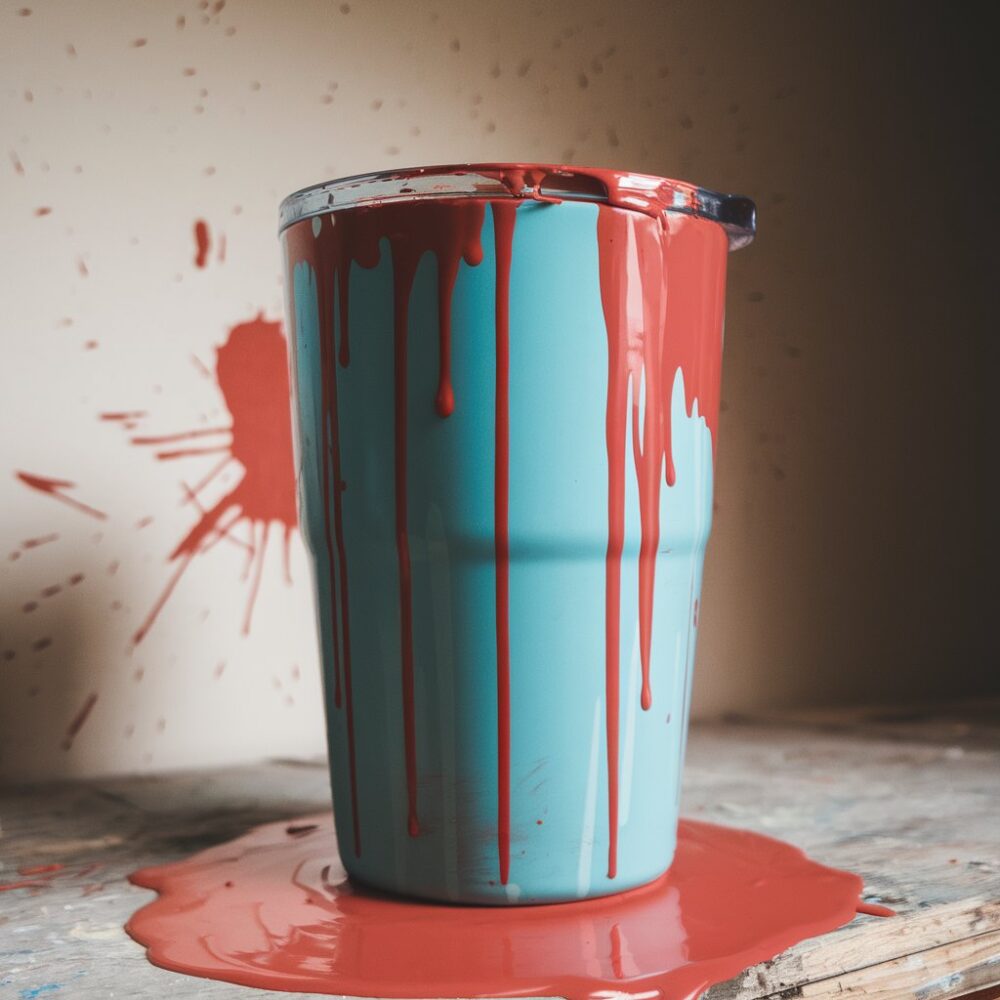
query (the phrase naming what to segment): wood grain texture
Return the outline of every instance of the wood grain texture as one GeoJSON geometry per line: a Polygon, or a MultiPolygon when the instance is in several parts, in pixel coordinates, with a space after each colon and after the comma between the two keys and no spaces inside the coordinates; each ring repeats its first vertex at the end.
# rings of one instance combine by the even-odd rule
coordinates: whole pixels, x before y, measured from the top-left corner
{"type": "MultiPolygon", "coordinates": [[[[911,710],[785,715],[692,726],[683,811],[693,817],[756,830],[797,843],[822,862],[856,871],[866,879],[865,898],[892,906],[900,915],[890,920],[863,916],[837,931],[805,942],[709,991],[709,1000],[756,1000],[767,997],[945,1000],[1000,983],[1000,705],[983,703],[929,714],[911,710]]],[[[275,994],[167,973],[148,964],[121,925],[151,895],[126,883],[127,874],[138,867],[177,859],[263,823],[323,809],[328,801],[327,775],[322,761],[272,761],[256,767],[6,790],[0,794],[0,884],[30,880],[17,870],[59,863],[64,869],[35,876],[38,886],[0,892],[0,997],[132,997],[267,998],[275,994]]]]}

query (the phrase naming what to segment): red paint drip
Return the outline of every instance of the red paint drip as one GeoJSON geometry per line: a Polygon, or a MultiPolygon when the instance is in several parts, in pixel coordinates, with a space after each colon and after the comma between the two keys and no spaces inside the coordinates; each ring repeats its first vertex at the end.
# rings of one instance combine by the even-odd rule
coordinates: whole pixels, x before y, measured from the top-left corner
{"type": "Polygon", "coordinates": [[[858,914],[862,914],[880,917],[891,917],[896,915],[896,912],[890,908],[880,904],[867,902],[862,900],[858,904],[856,909],[858,914]]]}
{"type": "MultiPolygon", "coordinates": [[[[224,538],[242,544],[231,535],[239,523],[248,525],[250,540],[246,545],[253,571],[242,631],[248,634],[267,547],[270,525],[276,523],[282,530],[286,547],[297,524],[290,413],[287,348],[280,324],[259,316],[231,328],[225,343],[217,349],[215,377],[231,419],[230,425],[156,436],[144,435],[131,438],[131,444],[153,446],[227,435],[229,441],[204,447],[160,450],[155,454],[159,461],[218,453],[224,456],[194,488],[187,490],[188,499],[199,507],[199,519],[168,556],[178,567],[133,637],[133,645],[143,641],[194,557],[203,555],[224,538]],[[233,461],[242,466],[243,475],[239,482],[206,508],[201,506],[200,494],[233,461]]],[[[141,410],[102,415],[102,419],[125,421],[141,415],[141,410]]]]}
{"type": "Polygon", "coordinates": [[[339,862],[330,815],[273,823],[183,861],[134,873],[133,883],[158,891],[160,898],[133,914],[126,930],[146,948],[150,961],[164,968],[253,987],[337,995],[400,997],[559,996],[584,1000],[620,993],[656,995],[668,1000],[693,1000],[707,989],[801,941],[844,925],[854,918],[863,881],[854,874],[821,866],[791,845],[753,833],[690,821],[680,822],[676,859],[669,872],[652,884],[612,896],[569,904],[516,907],[445,906],[385,895],[349,882],[339,862]]]}
{"type": "Polygon", "coordinates": [[[20,481],[30,488],[49,495],[67,505],[99,520],[105,520],[107,516],[104,512],[66,495],[63,491],[75,488],[76,483],[66,480],[62,480],[45,477],[16,470],[15,474],[20,481]]]}
{"type": "Polygon", "coordinates": [[[197,219],[194,224],[193,230],[195,245],[195,254],[194,263],[197,268],[201,269],[206,266],[210,249],[210,232],[207,223],[201,219],[197,219]]]}
{"type": "Polygon", "coordinates": [[[640,659],[642,676],[641,705],[645,711],[653,705],[650,672],[656,559],[660,541],[659,513],[662,482],[675,483],[672,447],[671,402],[676,372],[683,374],[687,413],[692,416],[695,400],[711,434],[713,451],[716,443],[721,355],[722,300],[728,246],[724,230],[715,223],[685,216],[657,217],[600,205],[598,221],[601,296],[608,341],[608,384],[605,428],[608,460],[608,540],[606,556],[606,722],[609,842],[608,878],[615,878],[617,861],[620,656],[620,617],[621,559],[624,546],[626,439],[631,415],[631,441],[640,512],[641,530],[638,573],[640,659]]]}
{"type": "Polygon", "coordinates": [[[509,297],[514,227],[516,218],[516,203],[493,202],[492,207],[495,235],[496,279],[496,348],[494,526],[496,597],[497,686],[498,706],[498,848],[501,885],[508,883],[510,859],[510,759],[511,751],[509,597],[509,482],[510,478],[509,433],[509,297]]]}
{"type": "Polygon", "coordinates": [[[346,550],[340,494],[344,487],[340,459],[336,357],[341,368],[349,366],[349,296],[352,265],[373,268],[380,260],[380,240],[389,240],[393,263],[394,427],[395,532],[399,581],[401,682],[408,806],[407,825],[411,837],[419,834],[411,575],[407,518],[409,297],[417,268],[424,253],[434,253],[438,268],[439,338],[439,383],[434,403],[437,412],[445,417],[455,408],[454,391],[450,381],[451,299],[461,260],[472,266],[482,261],[480,234],[485,208],[481,202],[444,200],[338,211],[335,221],[328,217],[306,220],[290,228],[285,235],[290,272],[298,263],[309,263],[317,277],[323,411],[321,452],[325,534],[331,598],[340,611],[331,615],[334,651],[335,707],[341,707],[341,672],[348,748],[355,852],[360,853],[360,821],[358,817],[353,708],[350,684],[349,594],[346,550]],[[338,291],[340,346],[337,352],[332,303],[333,287],[338,291]]]}
{"type": "Polygon", "coordinates": [[[81,707],[68,726],[62,744],[62,749],[68,751],[71,747],[74,740],[88,719],[98,699],[98,694],[92,692],[86,699],[81,707]]]}

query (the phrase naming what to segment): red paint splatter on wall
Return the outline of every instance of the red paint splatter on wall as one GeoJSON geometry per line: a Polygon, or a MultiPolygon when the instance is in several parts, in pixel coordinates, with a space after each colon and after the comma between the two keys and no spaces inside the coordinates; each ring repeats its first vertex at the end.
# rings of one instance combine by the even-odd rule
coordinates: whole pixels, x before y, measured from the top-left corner
{"type": "MultiPolygon", "coordinates": [[[[248,559],[243,577],[251,582],[242,631],[249,633],[254,604],[259,590],[270,529],[275,523],[283,534],[284,576],[289,582],[289,543],[297,522],[289,397],[289,376],[285,340],[280,323],[259,316],[231,328],[224,344],[218,348],[214,375],[231,419],[228,426],[203,428],[159,436],[132,436],[133,445],[157,447],[156,458],[162,461],[217,454],[222,458],[192,487],[184,485],[186,500],[199,508],[199,518],[170,554],[169,559],[178,566],[144,621],[133,635],[133,644],[142,642],[193,559],[207,552],[224,538],[245,547],[248,559]],[[202,506],[200,498],[204,490],[233,462],[243,467],[243,477],[210,506],[202,506]],[[249,541],[243,541],[233,534],[239,524],[249,525],[249,541]],[[211,440],[228,436],[228,441],[211,440]]],[[[100,415],[104,419],[125,422],[139,414],[135,410],[100,415]]]]}
{"type": "Polygon", "coordinates": [[[194,222],[193,232],[196,250],[194,261],[195,266],[200,269],[206,267],[211,244],[210,232],[207,224],[203,219],[199,219],[194,222]]]}
{"type": "Polygon", "coordinates": [[[59,536],[56,532],[46,535],[27,539],[21,542],[22,549],[28,550],[33,549],[58,540],[59,536]]]}
{"type": "Polygon", "coordinates": [[[75,488],[76,483],[66,480],[54,479],[16,470],[15,474],[20,481],[30,488],[49,495],[65,504],[100,520],[106,519],[106,513],[66,495],[63,491],[75,488]]]}
{"type": "Polygon", "coordinates": [[[88,719],[98,699],[98,694],[92,692],[86,699],[81,707],[68,726],[62,745],[63,750],[68,751],[72,746],[74,740],[88,719]]]}

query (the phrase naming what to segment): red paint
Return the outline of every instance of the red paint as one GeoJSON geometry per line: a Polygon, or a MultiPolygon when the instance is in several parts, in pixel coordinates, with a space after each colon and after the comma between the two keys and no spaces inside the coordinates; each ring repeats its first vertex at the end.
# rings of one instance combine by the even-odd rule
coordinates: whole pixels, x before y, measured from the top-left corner
{"type": "Polygon", "coordinates": [[[100,421],[128,423],[139,419],[147,415],[146,411],[138,410],[132,410],[128,411],[104,412],[99,414],[100,421]]]}
{"type": "Polygon", "coordinates": [[[206,266],[210,249],[210,232],[207,224],[203,219],[199,219],[194,222],[193,232],[195,243],[195,254],[194,263],[196,267],[200,269],[206,266]]]}
{"type": "Polygon", "coordinates": [[[71,747],[74,740],[88,719],[98,699],[97,693],[91,692],[68,726],[62,744],[62,749],[68,751],[71,747]]]}
{"type": "Polygon", "coordinates": [[[692,415],[695,402],[710,431],[713,449],[716,443],[721,356],[723,294],[728,246],[725,231],[715,223],[675,214],[669,220],[600,205],[598,223],[601,295],[608,340],[608,379],[605,439],[608,457],[608,539],[606,561],[606,713],[609,843],[608,878],[615,878],[617,850],[621,560],[624,543],[626,440],[631,415],[631,442],[639,503],[641,527],[638,573],[640,660],[642,677],[641,706],[646,711],[653,705],[650,672],[656,558],[660,543],[659,515],[662,483],[675,484],[672,448],[671,403],[674,380],[679,370],[683,376],[687,414],[692,415]],[[646,402],[640,415],[640,393],[646,402]]]}
{"type": "Polygon", "coordinates": [[[862,914],[880,917],[891,917],[896,915],[896,912],[890,908],[880,904],[860,901],[857,906],[857,913],[862,914]]]}
{"type": "Polygon", "coordinates": [[[349,882],[338,860],[330,815],[265,825],[234,841],[199,853],[190,859],[134,873],[133,883],[159,891],[160,897],[134,914],[126,927],[155,964],[173,970],[260,988],[328,994],[393,997],[558,996],[581,1000],[619,993],[655,995],[668,1000],[693,1000],[714,983],[724,981],[802,940],[848,923],[855,916],[863,880],[853,874],[821,866],[790,845],[752,833],[689,820],[680,823],[676,860],[670,871],[652,884],[616,895],[576,903],[509,908],[430,904],[383,894],[349,882]]]}
{"type": "Polygon", "coordinates": [[[667,209],[698,213],[703,207],[701,193],[697,187],[688,183],[654,176],[616,170],[553,164],[476,163],[439,165],[409,169],[380,175],[384,178],[405,181],[418,177],[454,174],[475,174],[495,179],[514,197],[556,202],[565,197],[596,197],[613,207],[632,210],[661,221],[667,209]]]}
{"type": "Polygon", "coordinates": [[[407,828],[411,836],[419,835],[411,574],[407,518],[409,298],[417,267],[426,252],[436,257],[439,312],[439,382],[433,405],[441,417],[449,415],[456,402],[450,379],[451,299],[461,260],[474,267],[482,260],[480,233],[484,212],[483,202],[441,200],[337,212],[335,223],[330,217],[306,220],[290,228],[285,235],[289,268],[305,261],[319,278],[317,286],[323,413],[321,451],[325,530],[330,595],[340,613],[331,614],[334,653],[335,707],[340,707],[342,694],[347,731],[354,851],[360,853],[360,818],[358,814],[351,670],[349,594],[341,494],[345,486],[341,471],[337,398],[337,367],[349,367],[349,293],[351,266],[374,267],[380,259],[380,240],[389,241],[393,264],[394,432],[395,527],[399,587],[401,680],[408,807],[407,828]],[[333,302],[333,285],[337,288],[340,346],[336,349],[333,302]]]}
{"type": "Polygon", "coordinates": [[[25,867],[18,869],[18,874],[25,877],[57,872],[63,870],[65,866],[60,863],[52,863],[25,867]]]}
{"type": "Polygon", "coordinates": [[[24,540],[21,544],[22,549],[27,550],[33,549],[58,540],[59,536],[57,533],[50,533],[50,534],[24,540]]]}
{"type": "Polygon", "coordinates": [[[45,477],[16,470],[15,474],[20,481],[30,488],[49,495],[65,504],[100,520],[106,519],[106,513],[66,495],[63,491],[75,488],[76,484],[70,481],[45,477]]]}
{"type": "Polygon", "coordinates": [[[509,597],[509,491],[510,469],[509,440],[509,296],[513,241],[517,203],[492,202],[495,235],[496,285],[495,311],[496,345],[494,519],[498,721],[498,847],[501,885],[508,883],[510,856],[510,758],[511,754],[509,597]]]}
{"type": "MultiPolygon", "coordinates": [[[[178,566],[148,615],[133,635],[134,645],[143,640],[194,557],[204,554],[225,537],[247,548],[252,574],[242,632],[248,633],[272,523],[282,531],[286,558],[291,535],[297,525],[290,414],[288,405],[289,381],[286,345],[280,324],[259,316],[231,328],[224,344],[216,350],[215,377],[231,419],[229,425],[156,436],[144,435],[131,438],[131,444],[155,446],[228,435],[229,441],[199,447],[159,450],[155,457],[162,460],[219,453],[222,457],[194,488],[186,488],[187,498],[199,508],[199,519],[168,556],[178,566]],[[201,507],[200,494],[233,461],[243,467],[243,478],[208,507],[201,507]],[[239,524],[249,525],[250,543],[242,543],[231,534],[239,524]]],[[[142,410],[102,414],[101,419],[126,422],[142,416],[142,410]]]]}

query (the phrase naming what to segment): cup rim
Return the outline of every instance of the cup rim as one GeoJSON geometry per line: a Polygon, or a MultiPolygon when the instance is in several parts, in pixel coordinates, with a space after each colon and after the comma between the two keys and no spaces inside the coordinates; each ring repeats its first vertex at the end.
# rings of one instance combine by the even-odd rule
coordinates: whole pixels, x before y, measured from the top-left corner
{"type": "Polygon", "coordinates": [[[281,203],[279,211],[279,234],[291,226],[306,219],[357,207],[371,207],[390,202],[476,197],[494,200],[508,198],[548,202],[568,200],[605,204],[658,217],[666,213],[680,213],[707,219],[721,225],[727,232],[730,250],[738,250],[753,241],[756,230],[756,206],[748,197],[718,192],[683,181],[630,171],[551,164],[494,162],[449,164],[399,168],[347,176],[311,185],[289,194],[281,203]]]}

